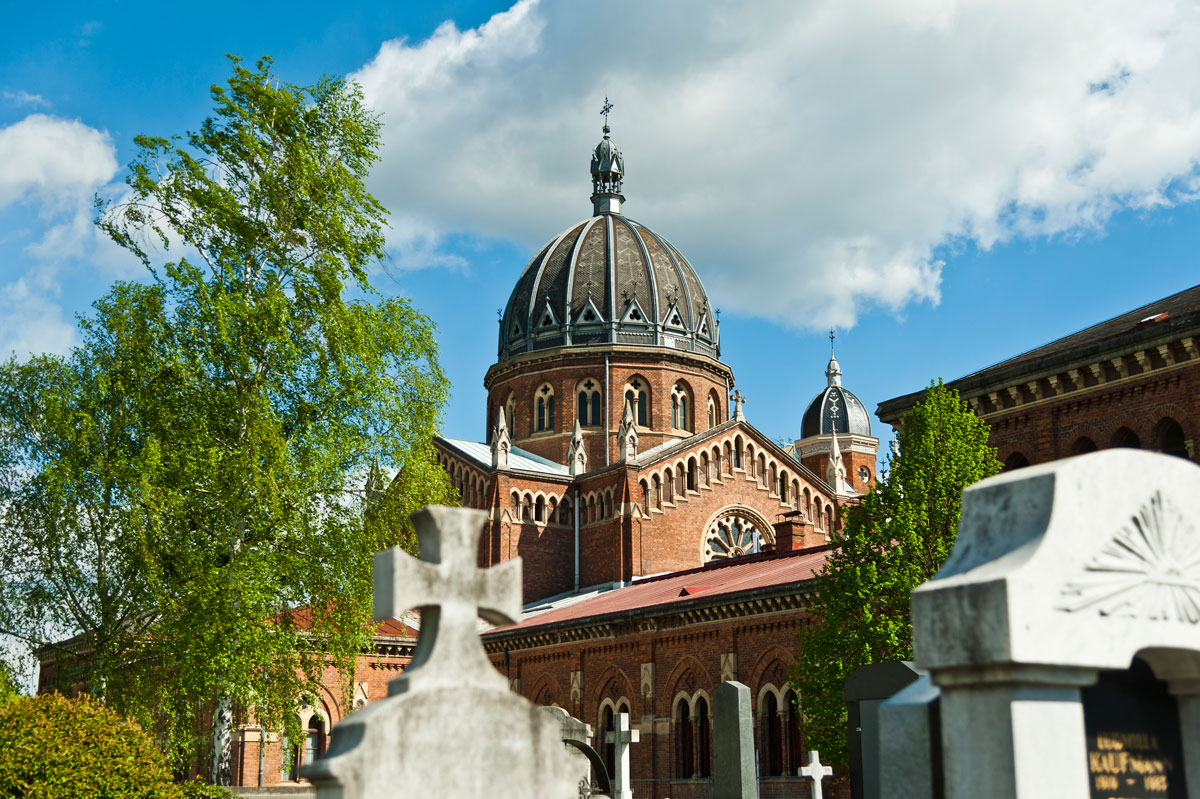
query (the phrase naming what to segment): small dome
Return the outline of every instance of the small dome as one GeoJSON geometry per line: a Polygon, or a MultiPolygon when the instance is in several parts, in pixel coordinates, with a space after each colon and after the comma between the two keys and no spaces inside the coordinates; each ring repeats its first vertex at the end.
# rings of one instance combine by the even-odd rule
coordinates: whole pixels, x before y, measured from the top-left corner
{"type": "Polygon", "coordinates": [[[871,436],[870,418],[865,406],[853,393],[841,385],[842,371],[835,357],[831,356],[826,372],[828,383],[827,388],[815,396],[806,409],[802,421],[801,438],[833,433],[871,436]]]}

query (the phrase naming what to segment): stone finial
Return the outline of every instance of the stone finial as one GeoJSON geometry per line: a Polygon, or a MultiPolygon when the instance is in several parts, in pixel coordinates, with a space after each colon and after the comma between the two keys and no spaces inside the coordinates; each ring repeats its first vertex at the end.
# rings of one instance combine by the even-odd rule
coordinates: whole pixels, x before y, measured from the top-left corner
{"type": "Polygon", "coordinates": [[[502,405],[498,410],[497,422],[492,435],[491,447],[492,469],[499,469],[508,468],[508,457],[511,450],[511,440],[508,432],[505,415],[505,410],[502,405]]]}
{"type": "Polygon", "coordinates": [[[574,767],[560,740],[559,725],[530,702],[511,692],[504,677],[487,661],[476,626],[479,616],[494,623],[513,622],[521,611],[521,567],[519,557],[483,571],[476,566],[478,539],[488,515],[479,510],[427,507],[412,516],[420,544],[420,561],[396,548],[375,555],[375,618],[397,618],[413,606],[421,609],[420,635],[412,663],[389,687],[389,695],[345,717],[334,728],[329,752],[300,772],[317,786],[317,799],[359,799],[394,795],[401,785],[405,794],[470,799],[483,795],[505,799],[525,799],[532,796],[566,797],[575,795],[574,767]],[[463,762],[464,741],[471,741],[469,762],[463,762]]]}
{"type": "Polygon", "coordinates": [[[586,473],[587,458],[581,426],[576,418],[573,435],[567,453],[567,464],[570,475],[580,475],[586,473]]]}
{"type": "Polygon", "coordinates": [[[851,493],[847,480],[847,473],[837,437],[836,430],[832,434],[830,458],[827,467],[827,481],[836,495],[843,496],[851,493]]]}
{"type": "Polygon", "coordinates": [[[621,424],[618,431],[618,462],[636,462],[637,456],[638,434],[636,428],[635,420],[631,404],[626,400],[621,424]]]}
{"type": "Polygon", "coordinates": [[[748,400],[741,392],[740,389],[731,393],[730,398],[735,405],[734,420],[745,421],[745,417],[742,405],[748,400]]]}

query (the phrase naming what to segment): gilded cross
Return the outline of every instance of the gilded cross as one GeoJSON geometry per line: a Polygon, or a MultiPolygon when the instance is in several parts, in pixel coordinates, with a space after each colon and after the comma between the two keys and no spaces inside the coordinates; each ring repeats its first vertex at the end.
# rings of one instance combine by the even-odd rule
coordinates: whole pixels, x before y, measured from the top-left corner
{"type": "Polygon", "coordinates": [[[520,558],[516,558],[489,569],[477,568],[478,539],[487,517],[484,511],[428,505],[411,517],[419,539],[420,560],[395,547],[374,555],[374,619],[401,618],[408,609],[419,608],[422,625],[413,659],[406,672],[389,687],[389,694],[440,686],[505,680],[488,660],[479,637],[478,617],[494,624],[514,623],[520,615],[522,594],[520,558]]]}
{"type": "Polygon", "coordinates": [[[811,799],[823,799],[822,779],[833,774],[833,769],[820,763],[818,751],[812,749],[809,753],[809,764],[798,769],[799,775],[812,781],[812,786],[810,792],[811,799]]]}

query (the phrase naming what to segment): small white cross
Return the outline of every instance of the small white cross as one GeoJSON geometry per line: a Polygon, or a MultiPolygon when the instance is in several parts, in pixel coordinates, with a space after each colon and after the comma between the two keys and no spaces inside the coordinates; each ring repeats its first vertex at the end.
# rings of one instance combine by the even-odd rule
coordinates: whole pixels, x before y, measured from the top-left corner
{"type": "Polygon", "coordinates": [[[745,396],[738,389],[730,395],[730,399],[735,403],[735,411],[734,418],[740,420],[745,418],[743,411],[742,406],[747,400],[745,396]]]}
{"type": "Polygon", "coordinates": [[[820,763],[818,751],[812,749],[809,753],[809,764],[798,769],[798,775],[812,780],[811,799],[823,799],[822,785],[821,781],[823,777],[832,776],[833,769],[820,763]]]}
{"type": "Polygon", "coordinates": [[[632,799],[634,791],[629,787],[630,777],[629,744],[640,740],[640,732],[629,727],[629,714],[623,712],[616,715],[616,730],[605,733],[605,742],[615,744],[615,773],[612,777],[612,799],[632,799]]]}

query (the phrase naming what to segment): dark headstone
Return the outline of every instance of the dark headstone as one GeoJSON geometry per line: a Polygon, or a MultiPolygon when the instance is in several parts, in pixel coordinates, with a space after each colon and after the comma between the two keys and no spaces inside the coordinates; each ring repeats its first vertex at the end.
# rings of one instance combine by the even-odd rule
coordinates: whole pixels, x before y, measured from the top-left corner
{"type": "Polygon", "coordinates": [[[923,672],[917,670],[911,662],[901,661],[866,665],[855,669],[845,683],[844,696],[847,707],[847,727],[852,799],[879,799],[878,707],[881,702],[915,681],[923,672]]]}
{"type": "Polygon", "coordinates": [[[1130,670],[1102,672],[1098,684],[1082,689],[1091,799],[1187,799],[1179,713],[1175,698],[1169,694],[1165,683],[1156,679],[1148,666],[1137,659],[1130,670]]]}

